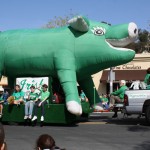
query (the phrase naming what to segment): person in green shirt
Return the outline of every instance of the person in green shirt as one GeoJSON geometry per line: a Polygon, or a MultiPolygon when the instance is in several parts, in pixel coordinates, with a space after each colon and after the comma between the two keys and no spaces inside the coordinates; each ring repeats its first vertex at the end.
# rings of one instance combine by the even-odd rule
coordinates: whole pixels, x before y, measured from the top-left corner
{"type": "Polygon", "coordinates": [[[102,98],[101,97],[102,103],[108,103],[108,99],[106,94],[104,94],[102,98]]]}
{"type": "Polygon", "coordinates": [[[16,85],[15,88],[15,90],[12,95],[14,97],[14,101],[13,104],[17,104],[17,105],[24,102],[23,98],[24,96],[24,92],[21,90],[20,85],[16,85]]]}
{"type": "Polygon", "coordinates": [[[108,99],[106,94],[104,94],[101,99],[102,103],[104,109],[108,109],[109,108],[108,103],[108,99]]]}
{"type": "MultiPolygon", "coordinates": [[[[126,85],[126,81],[125,80],[121,80],[120,83],[120,88],[116,91],[111,93],[109,106],[111,110],[111,107],[112,109],[115,103],[124,102],[124,96],[125,90],[127,90],[128,89],[126,85]]],[[[114,108],[114,112],[115,112],[113,116],[111,117],[115,118],[119,115],[117,115],[118,109],[116,108],[114,108]]]]}
{"type": "Polygon", "coordinates": [[[44,120],[44,113],[45,115],[44,106],[48,103],[48,99],[50,95],[50,92],[46,89],[48,89],[48,87],[45,83],[43,86],[42,84],[42,90],[40,94],[40,96],[37,102],[35,102],[34,109],[34,116],[32,120],[33,121],[37,120],[37,108],[40,107],[41,107],[41,111],[42,109],[41,113],[42,112],[41,118],[41,122],[45,121],[44,120]]]}
{"type": "Polygon", "coordinates": [[[88,99],[83,91],[84,90],[81,90],[80,97],[81,101],[84,102],[86,101],[87,103],[88,99]]]}
{"type": "Polygon", "coordinates": [[[31,119],[32,117],[33,108],[36,101],[37,102],[38,101],[38,97],[39,97],[37,93],[35,91],[35,86],[31,86],[30,88],[31,92],[29,94],[27,100],[26,98],[25,109],[25,114],[24,119],[29,119],[27,118],[31,119]]]}
{"type": "Polygon", "coordinates": [[[144,83],[146,84],[146,89],[150,89],[150,68],[148,68],[147,71],[147,73],[144,79],[144,83]]]}

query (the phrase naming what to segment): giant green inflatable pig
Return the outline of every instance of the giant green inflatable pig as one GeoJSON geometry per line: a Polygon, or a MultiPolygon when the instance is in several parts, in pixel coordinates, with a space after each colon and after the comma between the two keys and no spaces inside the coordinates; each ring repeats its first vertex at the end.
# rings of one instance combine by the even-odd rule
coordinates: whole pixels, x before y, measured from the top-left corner
{"type": "MultiPolygon", "coordinates": [[[[5,73],[9,77],[45,76],[50,76],[58,78],[61,84],[65,94],[66,102],[66,106],[69,112],[73,114],[78,115],[82,114],[82,109],[79,98],[77,87],[77,81],[81,87],[84,91],[89,100],[91,105],[94,103],[93,96],[93,89],[94,85],[92,80],[91,75],[96,73],[104,69],[126,63],[130,61],[134,58],[135,52],[132,50],[124,48],[120,48],[132,42],[137,38],[138,34],[138,30],[136,24],[132,23],[111,26],[107,24],[91,21],[81,16],[78,16],[68,21],[69,26],[59,28],[51,29],[18,30],[13,30],[2,32],[0,34],[0,71],[1,75],[5,73]]],[[[96,92],[96,102],[99,102],[99,98],[96,92]]]]}

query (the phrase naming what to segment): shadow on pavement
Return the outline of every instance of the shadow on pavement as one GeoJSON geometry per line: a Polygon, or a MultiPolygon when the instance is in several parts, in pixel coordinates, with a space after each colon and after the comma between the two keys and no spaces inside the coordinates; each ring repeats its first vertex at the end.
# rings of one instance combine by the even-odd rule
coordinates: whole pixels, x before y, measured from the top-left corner
{"type": "Polygon", "coordinates": [[[144,126],[148,126],[150,125],[146,122],[145,118],[124,118],[126,119],[122,118],[120,119],[109,119],[108,122],[110,124],[125,125],[139,125],[144,126]]]}
{"type": "Polygon", "coordinates": [[[139,126],[135,125],[135,126],[128,127],[128,131],[136,132],[145,131],[150,131],[150,128],[145,126],[139,126]]]}
{"type": "Polygon", "coordinates": [[[58,127],[56,126],[60,127],[58,126],[65,127],[76,127],[79,125],[76,123],[69,124],[57,123],[47,123],[43,122],[39,123],[32,123],[34,122],[28,123],[24,122],[20,123],[12,122],[2,122],[3,125],[16,126],[20,126],[33,127],[37,126],[41,127],[48,126],[53,126],[58,127]]]}
{"type": "Polygon", "coordinates": [[[150,148],[150,141],[146,141],[138,145],[133,149],[135,150],[149,150],[150,148]]]}
{"type": "Polygon", "coordinates": [[[103,119],[101,120],[105,119],[109,119],[109,116],[104,115],[102,116],[93,116],[91,117],[90,115],[89,119],[94,120],[99,120],[103,119]]]}
{"type": "MultiPolygon", "coordinates": [[[[106,114],[100,113],[102,114],[95,114],[89,117],[89,121],[92,122],[90,121],[96,122],[94,121],[99,122],[97,121],[102,122],[106,122],[106,124],[110,124],[123,125],[137,125],[144,126],[148,126],[150,125],[146,122],[145,117],[143,117],[139,118],[138,116],[134,115],[129,116],[125,118],[124,119],[123,114],[119,114],[117,118],[112,118],[113,113],[109,114],[105,113],[106,114]]],[[[129,130],[133,130],[131,129],[133,128],[129,129],[129,130]]]]}
{"type": "MultiPolygon", "coordinates": [[[[135,118],[128,118],[122,119],[124,118],[120,119],[110,119],[108,120],[108,124],[124,125],[133,125],[138,126],[136,125],[140,126],[138,125],[142,126],[146,126],[149,127],[149,125],[146,121],[145,118],[139,118],[141,119],[135,118]]],[[[131,129],[133,128],[129,129],[129,131],[133,130],[131,129]]]]}

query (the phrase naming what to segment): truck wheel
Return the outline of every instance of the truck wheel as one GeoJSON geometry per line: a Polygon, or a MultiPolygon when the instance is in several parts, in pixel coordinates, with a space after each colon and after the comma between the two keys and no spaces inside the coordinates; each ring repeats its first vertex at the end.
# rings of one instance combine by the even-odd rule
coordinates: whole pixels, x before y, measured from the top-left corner
{"type": "Polygon", "coordinates": [[[146,120],[150,125],[150,107],[149,105],[146,109],[146,115],[145,113],[146,120]]]}

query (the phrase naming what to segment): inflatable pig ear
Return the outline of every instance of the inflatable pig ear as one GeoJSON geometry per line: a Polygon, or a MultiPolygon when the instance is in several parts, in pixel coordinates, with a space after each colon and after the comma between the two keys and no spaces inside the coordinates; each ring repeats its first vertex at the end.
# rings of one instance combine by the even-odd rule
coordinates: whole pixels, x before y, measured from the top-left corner
{"type": "Polygon", "coordinates": [[[87,32],[89,29],[89,22],[86,18],[81,16],[76,16],[78,17],[73,18],[68,21],[68,24],[74,29],[81,32],[87,32]]]}

